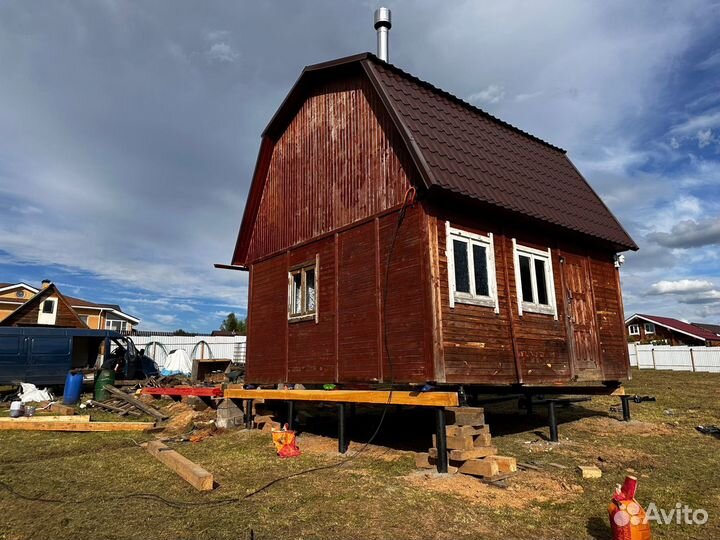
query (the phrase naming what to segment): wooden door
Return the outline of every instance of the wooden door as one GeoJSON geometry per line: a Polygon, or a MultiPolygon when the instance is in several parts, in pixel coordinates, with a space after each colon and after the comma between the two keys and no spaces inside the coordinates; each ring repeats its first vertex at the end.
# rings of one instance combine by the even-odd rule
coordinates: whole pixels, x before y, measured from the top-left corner
{"type": "Polygon", "coordinates": [[[599,345],[599,340],[593,296],[591,279],[586,258],[574,255],[564,255],[563,274],[566,313],[570,353],[570,358],[576,379],[580,381],[602,380],[602,374],[599,345]]]}

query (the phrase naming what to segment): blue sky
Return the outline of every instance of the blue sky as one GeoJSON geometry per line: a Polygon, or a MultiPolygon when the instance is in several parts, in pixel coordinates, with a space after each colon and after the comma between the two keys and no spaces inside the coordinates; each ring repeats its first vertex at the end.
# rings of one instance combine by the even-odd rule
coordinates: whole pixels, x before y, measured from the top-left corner
{"type": "MultiPolygon", "coordinates": [[[[227,311],[245,312],[247,280],[245,273],[214,270],[212,263],[230,261],[262,130],[304,65],[374,48],[373,2],[170,2],[136,3],[107,0],[100,2],[2,2],[0,11],[0,213],[0,282],[54,280],[66,293],[97,301],[120,303],[125,310],[143,319],[143,328],[204,330],[216,328],[227,311]]],[[[639,253],[629,253],[622,271],[626,310],[720,323],[720,41],[720,4],[708,1],[429,2],[392,1],[391,62],[564,149],[640,245],[639,253]]]]}

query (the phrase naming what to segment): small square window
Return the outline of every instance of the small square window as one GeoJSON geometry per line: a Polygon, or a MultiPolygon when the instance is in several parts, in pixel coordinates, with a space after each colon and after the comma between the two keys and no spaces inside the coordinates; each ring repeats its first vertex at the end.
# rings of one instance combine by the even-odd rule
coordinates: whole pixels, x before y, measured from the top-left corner
{"type": "Polygon", "coordinates": [[[552,263],[550,250],[542,251],[537,249],[519,245],[513,240],[515,257],[516,274],[516,282],[519,310],[520,316],[525,311],[552,315],[557,319],[554,284],[552,272],[552,263]]]}
{"type": "Polygon", "coordinates": [[[50,314],[54,313],[55,307],[55,301],[53,300],[47,300],[43,302],[42,307],[42,312],[46,314],[50,314]]]}
{"type": "Polygon", "coordinates": [[[628,326],[628,331],[629,335],[640,335],[640,328],[639,324],[632,324],[628,326]]]}
{"type": "Polygon", "coordinates": [[[493,238],[492,234],[485,236],[450,227],[446,222],[447,232],[447,250],[451,308],[457,302],[492,307],[497,311],[497,301],[493,238]]]}
{"type": "Polygon", "coordinates": [[[306,263],[290,270],[289,274],[288,317],[291,321],[296,320],[308,320],[316,318],[317,308],[317,260],[310,263],[306,263]]]}
{"type": "Polygon", "coordinates": [[[644,329],[646,334],[655,334],[655,325],[652,323],[644,323],[644,329]]]}

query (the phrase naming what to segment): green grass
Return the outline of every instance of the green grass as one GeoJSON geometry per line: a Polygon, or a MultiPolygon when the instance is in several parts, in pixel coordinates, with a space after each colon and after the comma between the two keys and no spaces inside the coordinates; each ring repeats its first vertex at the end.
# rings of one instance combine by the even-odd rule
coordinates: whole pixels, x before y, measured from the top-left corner
{"type": "Polygon", "coordinates": [[[610,538],[606,508],[615,484],[631,469],[639,479],[638,500],[671,509],[677,501],[708,510],[710,521],[702,527],[679,525],[653,526],[654,539],[708,539],[720,537],[720,440],[695,432],[696,424],[720,424],[720,375],[635,371],[627,392],[657,396],[658,403],[632,404],[633,422],[628,425],[614,420],[619,414],[607,412],[620,400],[603,397],[559,412],[561,443],[547,443],[542,409],[530,419],[507,406],[490,406],[488,417],[499,452],[542,467],[542,472],[521,472],[509,481],[506,489],[487,486],[465,476],[440,479],[417,476],[410,453],[391,452],[373,460],[375,450],[341,467],[316,472],[279,483],[253,497],[225,506],[200,506],[178,509],[143,499],[109,500],[135,493],[153,493],[173,500],[197,503],[240,498],[273,479],[311,467],[332,463],[339,458],[328,453],[306,452],[298,459],[277,459],[268,436],[258,432],[229,432],[198,443],[173,445],[179,452],[214,473],[219,486],[211,493],[200,494],[137,445],[154,437],[143,433],[106,433],[0,432],[0,479],[24,495],[64,500],[60,503],[24,501],[0,489],[0,539],[121,539],[248,538],[251,528],[257,538],[361,538],[368,539],[481,538],[594,539],[610,538]],[[600,480],[582,480],[575,469],[578,464],[598,464],[604,471],[600,480]]]}

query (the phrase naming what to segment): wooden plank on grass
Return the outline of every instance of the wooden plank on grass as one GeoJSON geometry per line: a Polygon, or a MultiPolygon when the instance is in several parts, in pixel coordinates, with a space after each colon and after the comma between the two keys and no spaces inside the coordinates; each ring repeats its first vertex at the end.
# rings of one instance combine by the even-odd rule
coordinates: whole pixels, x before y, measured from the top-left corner
{"type": "Polygon", "coordinates": [[[146,446],[147,451],[157,459],[172,470],[198,490],[203,491],[209,491],[213,489],[213,475],[198,465],[178,453],[159,441],[152,441],[146,446]]]}
{"type": "Polygon", "coordinates": [[[240,385],[229,385],[224,392],[224,397],[230,399],[256,399],[304,401],[382,404],[388,403],[389,398],[391,404],[400,405],[431,406],[440,407],[459,405],[457,392],[429,391],[431,392],[392,391],[392,397],[388,390],[292,390],[260,389],[246,390],[240,385]]]}
{"type": "Polygon", "coordinates": [[[65,422],[54,421],[44,422],[39,421],[35,422],[19,422],[12,420],[0,420],[0,430],[54,431],[81,432],[103,432],[126,431],[141,431],[152,429],[155,425],[150,422],[65,422]]]}
{"type": "Polygon", "coordinates": [[[90,416],[86,415],[78,416],[74,415],[70,416],[66,415],[49,415],[45,416],[39,415],[39,416],[4,419],[2,420],[7,420],[15,422],[54,422],[77,423],[85,423],[90,422],[90,416]]]}

